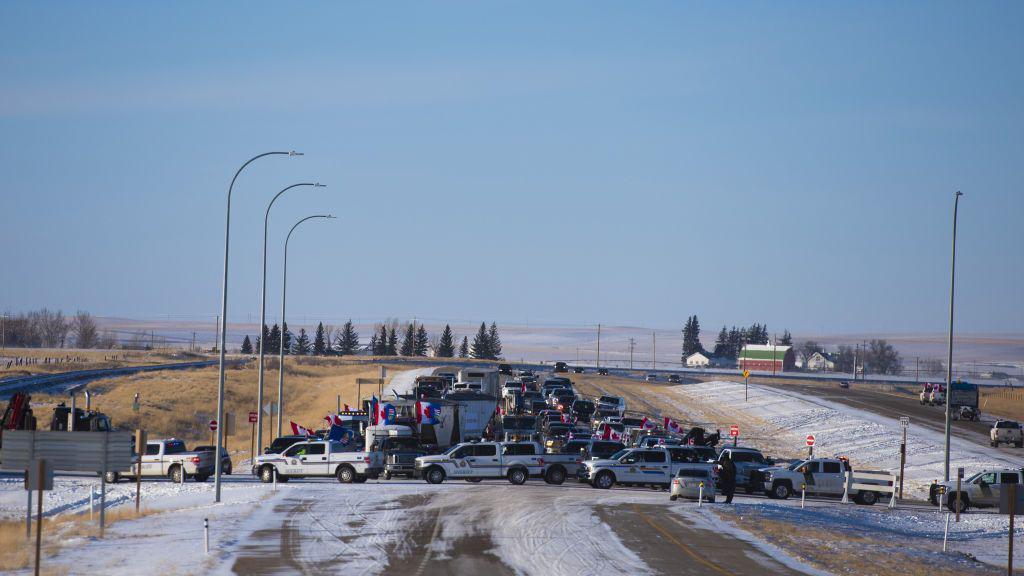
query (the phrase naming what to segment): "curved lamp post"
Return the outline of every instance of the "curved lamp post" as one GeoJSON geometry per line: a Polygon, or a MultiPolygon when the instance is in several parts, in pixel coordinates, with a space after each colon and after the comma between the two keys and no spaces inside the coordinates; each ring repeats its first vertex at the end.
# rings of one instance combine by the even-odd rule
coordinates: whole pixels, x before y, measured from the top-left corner
{"type": "Polygon", "coordinates": [[[262,450],[262,411],[264,392],[264,348],[266,339],[263,331],[266,324],[266,297],[267,243],[270,211],[276,200],[285,192],[293,188],[303,186],[326,187],[318,183],[297,183],[283,189],[274,196],[268,205],[265,214],[262,259],[262,272],[261,305],[259,330],[260,334],[258,365],[258,388],[257,401],[256,444],[257,450],[262,450]]]}
{"type": "Polygon", "coordinates": [[[282,325],[279,349],[279,371],[278,394],[277,429],[277,435],[279,438],[282,434],[283,394],[284,371],[285,335],[285,322],[287,275],[287,269],[288,247],[291,235],[298,226],[307,220],[319,218],[334,219],[334,215],[313,215],[302,219],[295,223],[287,235],[284,250],[283,280],[281,310],[281,319],[282,325]]]}
{"type": "MultiPolygon", "coordinates": [[[[273,155],[299,156],[303,154],[293,151],[285,152],[278,151],[274,152],[268,152],[254,156],[244,163],[236,172],[230,183],[227,198],[223,279],[222,283],[221,322],[219,338],[219,373],[217,407],[217,414],[216,419],[218,423],[216,442],[218,454],[223,444],[224,416],[225,359],[227,311],[230,226],[231,195],[238,176],[249,164],[262,157],[273,155]]],[[[220,502],[221,496],[221,459],[218,455],[215,459],[215,502],[220,502]]]]}
{"type": "Polygon", "coordinates": [[[946,481],[950,481],[950,448],[951,426],[951,412],[949,400],[952,389],[952,374],[953,331],[956,254],[956,242],[958,203],[963,192],[957,191],[954,200],[952,246],[951,273],[949,315],[949,329],[948,336],[946,388],[944,399],[945,403],[944,458],[944,476],[946,481]]]}

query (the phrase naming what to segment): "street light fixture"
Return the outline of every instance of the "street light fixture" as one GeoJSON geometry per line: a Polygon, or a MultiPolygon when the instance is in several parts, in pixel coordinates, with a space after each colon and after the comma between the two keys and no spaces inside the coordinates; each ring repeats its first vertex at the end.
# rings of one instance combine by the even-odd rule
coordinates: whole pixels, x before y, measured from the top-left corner
{"type": "Polygon", "coordinates": [[[258,328],[260,335],[258,366],[258,391],[257,400],[256,445],[257,449],[262,449],[262,411],[264,392],[264,349],[266,337],[263,331],[266,324],[266,298],[267,244],[270,211],[276,200],[285,192],[293,188],[303,186],[326,187],[319,183],[297,183],[283,189],[274,196],[268,205],[265,214],[262,260],[262,277],[260,323],[258,328]]]}
{"type": "MultiPolygon", "coordinates": [[[[239,175],[249,164],[262,157],[273,155],[299,156],[303,154],[295,151],[285,152],[278,151],[259,154],[246,161],[236,172],[230,183],[227,197],[224,262],[222,286],[221,320],[219,339],[219,373],[217,407],[216,419],[218,423],[216,438],[216,445],[219,452],[223,443],[224,418],[225,358],[228,282],[229,258],[230,224],[231,197],[234,185],[239,175]]],[[[217,457],[215,461],[215,502],[220,502],[221,496],[221,458],[217,457]]]]}
{"type": "Polygon", "coordinates": [[[951,420],[950,396],[952,389],[952,361],[953,339],[954,303],[956,256],[956,245],[958,202],[963,193],[957,190],[954,200],[952,246],[950,294],[948,343],[947,356],[947,385],[944,398],[945,404],[945,428],[944,473],[945,481],[950,481],[950,454],[951,420]]]}
{"type": "Polygon", "coordinates": [[[284,254],[283,277],[281,311],[281,319],[282,325],[279,349],[279,371],[278,394],[277,423],[277,435],[279,438],[282,434],[283,394],[284,370],[285,334],[286,289],[287,285],[287,269],[288,247],[291,235],[298,226],[307,220],[319,218],[334,219],[334,215],[313,215],[304,218],[295,223],[287,235],[284,247],[284,254]]]}

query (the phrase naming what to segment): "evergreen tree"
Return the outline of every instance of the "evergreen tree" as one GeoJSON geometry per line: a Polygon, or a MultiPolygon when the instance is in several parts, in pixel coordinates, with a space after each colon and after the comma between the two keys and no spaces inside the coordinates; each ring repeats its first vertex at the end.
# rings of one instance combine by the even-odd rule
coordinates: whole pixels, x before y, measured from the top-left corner
{"type": "Polygon", "coordinates": [[[296,355],[302,356],[309,355],[311,351],[311,347],[310,340],[304,328],[301,328],[294,344],[293,353],[296,355]]]}
{"type": "Polygon", "coordinates": [[[383,323],[380,327],[377,337],[377,345],[373,350],[373,354],[377,356],[384,356],[388,354],[387,343],[388,345],[388,335],[387,328],[383,323]]]}
{"type": "Polygon", "coordinates": [[[370,340],[370,347],[371,353],[375,356],[380,355],[380,350],[381,350],[376,331],[375,331],[370,340]]]}
{"type": "Polygon", "coordinates": [[[321,321],[318,325],[313,342],[312,354],[316,356],[322,356],[327,354],[328,350],[327,344],[325,338],[323,325],[321,321]]]}
{"type": "Polygon", "coordinates": [[[241,350],[240,350],[242,354],[253,354],[253,348],[252,344],[248,335],[246,335],[243,340],[241,346],[241,350]]]}
{"type": "Polygon", "coordinates": [[[436,356],[441,357],[449,358],[453,357],[455,352],[454,341],[454,337],[449,325],[446,324],[445,328],[441,335],[437,350],[435,352],[436,356]]]}
{"type": "Polygon", "coordinates": [[[281,332],[278,325],[274,324],[270,330],[267,340],[267,344],[264,348],[264,353],[270,355],[279,353],[281,338],[281,332]]]}
{"type": "Polygon", "coordinates": [[[465,335],[459,349],[459,358],[469,358],[469,350],[468,337],[465,335]]]}
{"type": "Polygon", "coordinates": [[[744,343],[745,335],[745,331],[739,329],[734,325],[729,332],[728,339],[728,357],[734,360],[738,358],[739,353],[744,343]]]}
{"type": "Polygon", "coordinates": [[[282,345],[285,354],[290,354],[293,346],[294,335],[288,330],[287,324],[285,321],[282,325],[281,333],[282,345]]]}
{"type": "Polygon", "coordinates": [[[687,320],[683,330],[682,357],[684,363],[687,356],[700,352],[703,352],[703,348],[700,342],[699,337],[700,330],[699,321],[696,315],[687,318],[687,320]]]}
{"type": "Polygon", "coordinates": [[[397,327],[393,325],[388,331],[387,338],[387,342],[386,355],[394,356],[398,355],[398,342],[397,335],[396,331],[397,327]]]}
{"type": "MultiPolygon", "coordinates": [[[[359,344],[358,334],[355,330],[350,318],[344,325],[341,332],[338,337],[337,342],[337,350],[339,355],[353,355],[357,353],[359,344]]],[[[371,350],[376,343],[376,334],[371,341],[371,350]]]]}
{"type": "Polygon", "coordinates": [[[423,357],[427,356],[429,345],[429,338],[424,325],[420,324],[417,329],[414,344],[414,355],[417,356],[423,357]]]}
{"type": "Polygon", "coordinates": [[[262,328],[262,335],[257,337],[253,345],[254,351],[260,352],[261,343],[266,342],[266,347],[262,351],[265,355],[271,352],[270,346],[271,340],[269,339],[270,333],[268,326],[265,323],[262,328]]]}
{"type": "Polygon", "coordinates": [[[502,358],[502,346],[501,341],[496,323],[492,321],[488,334],[489,359],[497,360],[502,358]]]}
{"type": "Polygon", "coordinates": [[[778,344],[782,346],[793,346],[793,341],[790,332],[786,329],[783,334],[782,338],[779,340],[778,344]]]}
{"type": "Polygon", "coordinates": [[[729,335],[726,326],[724,324],[715,342],[715,348],[714,346],[713,356],[720,358],[730,357],[729,348],[729,335]]]}
{"type": "Polygon", "coordinates": [[[477,359],[487,359],[491,358],[491,355],[489,343],[489,336],[486,324],[482,322],[472,344],[471,353],[471,357],[477,359]]]}
{"type": "Polygon", "coordinates": [[[408,324],[401,344],[400,353],[401,356],[413,356],[415,351],[415,331],[414,324],[408,324]]]}

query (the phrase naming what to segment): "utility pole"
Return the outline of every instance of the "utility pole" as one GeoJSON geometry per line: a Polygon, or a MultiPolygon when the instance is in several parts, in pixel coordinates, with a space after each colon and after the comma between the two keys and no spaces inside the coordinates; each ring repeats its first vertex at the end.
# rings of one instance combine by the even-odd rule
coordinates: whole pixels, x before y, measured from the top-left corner
{"type": "Polygon", "coordinates": [[[598,324],[597,335],[597,339],[596,362],[596,366],[599,370],[600,366],[600,346],[601,328],[601,324],[598,324]]]}
{"type": "Polygon", "coordinates": [[[956,259],[956,240],[958,205],[959,199],[962,195],[961,191],[956,191],[954,199],[951,270],[950,293],[948,342],[947,357],[947,382],[945,404],[944,464],[944,477],[948,483],[950,476],[950,452],[951,418],[950,403],[947,396],[951,392],[954,315],[955,271],[956,259]]]}
{"type": "Polygon", "coordinates": [[[859,347],[859,343],[855,343],[855,352],[853,368],[853,380],[856,381],[857,379],[857,369],[858,359],[859,347]]]}
{"type": "Polygon", "coordinates": [[[195,350],[195,345],[196,333],[194,330],[192,333],[192,339],[190,347],[190,351],[194,352],[195,350]]]}
{"type": "Polygon", "coordinates": [[[629,369],[632,370],[633,368],[633,353],[635,345],[635,339],[630,336],[629,343],[629,369]]]}
{"type": "Polygon", "coordinates": [[[652,331],[652,371],[656,369],[656,331],[652,331]]]}

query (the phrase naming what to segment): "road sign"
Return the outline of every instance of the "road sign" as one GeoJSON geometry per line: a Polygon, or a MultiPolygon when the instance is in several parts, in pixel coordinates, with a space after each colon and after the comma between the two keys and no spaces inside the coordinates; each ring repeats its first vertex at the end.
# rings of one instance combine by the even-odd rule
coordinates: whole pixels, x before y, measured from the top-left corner
{"type": "Polygon", "coordinates": [[[59,431],[37,430],[8,430],[3,433],[3,446],[0,452],[0,460],[5,470],[26,470],[34,460],[46,460],[55,470],[83,472],[128,471],[132,460],[131,439],[132,433],[128,431],[106,432],[78,432],[71,434],[59,431]]]}
{"type": "Polygon", "coordinates": [[[738,437],[739,435],[739,427],[736,425],[732,425],[730,426],[729,435],[732,437],[738,437]]]}
{"type": "Polygon", "coordinates": [[[212,431],[216,431],[218,428],[218,424],[217,420],[210,420],[209,425],[209,429],[212,431]]]}
{"type": "Polygon", "coordinates": [[[263,406],[263,410],[264,414],[270,415],[274,415],[278,412],[278,408],[276,402],[269,402],[263,406]]]}
{"type": "Polygon", "coordinates": [[[25,487],[26,490],[50,491],[53,490],[53,482],[54,470],[51,462],[44,460],[35,460],[26,468],[25,487]]]}
{"type": "Polygon", "coordinates": [[[258,418],[257,419],[258,414],[254,411],[250,411],[248,414],[248,422],[251,423],[256,423],[258,418]]]}
{"type": "Polygon", "coordinates": [[[744,378],[748,378],[750,374],[749,370],[745,369],[744,369],[742,373],[742,374],[744,378]]]}
{"type": "Polygon", "coordinates": [[[910,423],[909,417],[905,416],[901,416],[899,420],[901,428],[906,429],[909,427],[909,421],[910,423]]]}
{"type": "Polygon", "coordinates": [[[806,445],[809,447],[813,447],[815,444],[815,438],[813,434],[808,434],[806,437],[806,445]]]}

